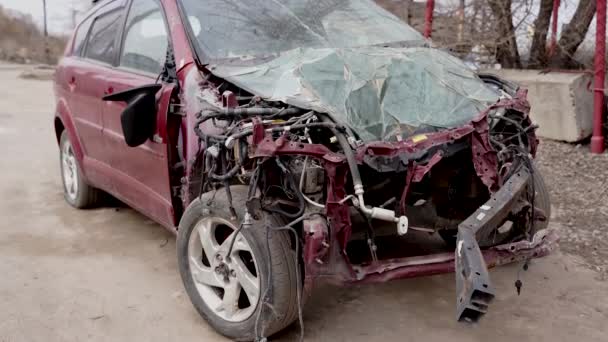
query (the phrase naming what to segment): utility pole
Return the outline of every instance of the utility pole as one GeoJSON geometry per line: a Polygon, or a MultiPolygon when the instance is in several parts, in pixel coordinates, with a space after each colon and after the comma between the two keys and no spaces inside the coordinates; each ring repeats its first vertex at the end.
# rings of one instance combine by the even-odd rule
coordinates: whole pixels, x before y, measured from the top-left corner
{"type": "Polygon", "coordinates": [[[43,20],[44,40],[44,44],[45,58],[47,63],[50,64],[50,51],[48,43],[48,36],[47,15],[47,11],[46,0],[42,0],[43,4],[43,20]]]}

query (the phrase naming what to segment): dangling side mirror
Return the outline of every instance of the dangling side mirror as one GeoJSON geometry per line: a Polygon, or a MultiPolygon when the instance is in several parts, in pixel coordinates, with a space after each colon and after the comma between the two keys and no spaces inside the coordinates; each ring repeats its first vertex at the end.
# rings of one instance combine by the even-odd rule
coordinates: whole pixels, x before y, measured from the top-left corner
{"type": "Polygon", "coordinates": [[[128,104],[121,115],[121,124],[126,144],[131,147],[136,147],[146,142],[154,134],[156,126],[157,106],[155,95],[162,88],[162,84],[151,84],[104,96],[103,101],[125,102],[128,104]]]}

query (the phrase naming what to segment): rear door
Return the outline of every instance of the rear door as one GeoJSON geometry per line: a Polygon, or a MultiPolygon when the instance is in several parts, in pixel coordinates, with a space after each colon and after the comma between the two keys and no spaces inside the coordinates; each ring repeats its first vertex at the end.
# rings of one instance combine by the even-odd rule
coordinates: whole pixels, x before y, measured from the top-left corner
{"type": "Polygon", "coordinates": [[[112,190],[108,173],[104,171],[103,153],[104,149],[104,140],[102,136],[103,124],[102,116],[103,104],[102,98],[105,90],[105,74],[111,69],[116,57],[116,43],[122,22],[123,7],[123,0],[112,1],[101,7],[80,24],[74,39],[74,49],[72,55],[65,63],[64,76],[68,85],[72,107],[72,114],[74,118],[74,123],[84,150],[83,167],[88,180],[95,186],[110,191],[112,190]]]}
{"type": "MultiPolygon", "coordinates": [[[[103,159],[108,160],[113,169],[113,180],[117,196],[135,208],[168,227],[175,227],[170,187],[166,125],[169,102],[174,90],[174,84],[165,84],[157,95],[158,111],[156,115],[156,133],[145,143],[137,147],[129,147],[125,142],[121,124],[121,114],[126,105],[121,102],[106,102],[103,107],[103,136],[105,144],[103,159]]],[[[106,75],[106,93],[114,93],[149,84],[156,83],[163,68],[169,43],[168,31],[161,5],[158,0],[132,0],[128,11],[121,40],[121,47],[117,60],[117,66],[106,75]]]]}
{"type": "Polygon", "coordinates": [[[84,156],[89,158],[95,155],[95,147],[101,140],[101,133],[102,129],[101,114],[99,107],[89,108],[86,105],[88,97],[92,95],[90,88],[86,86],[86,78],[89,71],[88,64],[82,60],[82,56],[86,39],[94,17],[90,17],[81,22],[75,32],[71,53],[63,59],[57,69],[56,74],[60,84],[60,88],[67,103],[76,130],[77,136],[83,149],[84,156]]]}

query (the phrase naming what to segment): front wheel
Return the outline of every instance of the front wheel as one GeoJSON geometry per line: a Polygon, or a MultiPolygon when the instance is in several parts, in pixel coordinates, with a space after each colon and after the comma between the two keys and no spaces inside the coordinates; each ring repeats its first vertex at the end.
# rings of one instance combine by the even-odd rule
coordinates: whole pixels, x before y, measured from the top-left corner
{"type": "Polygon", "coordinates": [[[213,199],[213,193],[206,194],[192,203],[187,209],[179,225],[177,244],[178,261],[181,277],[187,293],[196,309],[203,318],[220,333],[234,340],[249,341],[262,336],[270,336],[291,324],[297,317],[297,257],[286,232],[268,229],[279,225],[272,215],[266,214],[235,236],[244,216],[244,205],[248,188],[243,186],[232,186],[231,190],[238,218],[231,217],[228,200],[224,190],[219,190],[213,199]],[[234,244],[230,251],[230,245],[234,238],[234,244]]]}

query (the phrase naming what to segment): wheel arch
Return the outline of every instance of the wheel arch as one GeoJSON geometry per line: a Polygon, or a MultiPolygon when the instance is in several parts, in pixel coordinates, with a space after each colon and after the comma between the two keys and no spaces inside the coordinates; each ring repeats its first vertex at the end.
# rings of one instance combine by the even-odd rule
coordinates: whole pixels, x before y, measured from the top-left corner
{"type": "Polygon", "coordinates": [[[65,127],[61,119],[57,116],[55,116],[54,123],[54,127],[56,138],[57,143],[61,142],[60,141],[61,135],[65,129],[65,127]]]}
{"type": "Polygon", "coordinates": [[[72,119],[71,113],[64,98],[58,101],[54,118],[54,127],[57,144],[59,144],[62,133],[66,131],[69,137],[77,159],[81,163],[84,156],[84,151],[80,140],[78,137],[74,123],[72,119]]]}

